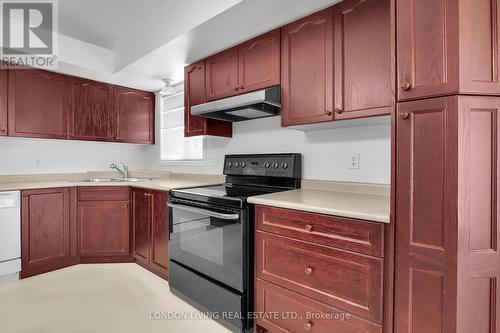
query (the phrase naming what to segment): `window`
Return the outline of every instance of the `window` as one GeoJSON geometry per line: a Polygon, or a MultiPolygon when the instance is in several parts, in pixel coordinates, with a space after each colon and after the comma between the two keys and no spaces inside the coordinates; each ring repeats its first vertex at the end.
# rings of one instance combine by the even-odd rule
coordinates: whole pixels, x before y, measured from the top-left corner
{"type": "Polygon", "coordinates": [[[194,137],[184,138],[184,93],[182,90],[175,94],[170,96],[162,96],[160,99],[161,131],[161,160],[166,162],[185,161],[200,161],[204,159],[204,144],[203,137],[194,137]]]}

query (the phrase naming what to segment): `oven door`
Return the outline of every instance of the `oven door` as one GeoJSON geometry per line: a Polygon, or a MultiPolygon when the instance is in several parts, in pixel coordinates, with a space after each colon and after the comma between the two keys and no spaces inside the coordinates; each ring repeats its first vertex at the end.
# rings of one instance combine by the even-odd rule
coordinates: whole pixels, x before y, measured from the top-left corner
{"type": "Polygon", "coordinates": [[[244,292],[243,269],[244,271],[243,260],[245,244],[245,232],[242,223],[246,217],[245,210],[229,210],[212,207],[198,207],[172,201],[169,204],[170,214],[170,228],[169,251],[170,259],[192,270],[239,291],[244,292]]]}

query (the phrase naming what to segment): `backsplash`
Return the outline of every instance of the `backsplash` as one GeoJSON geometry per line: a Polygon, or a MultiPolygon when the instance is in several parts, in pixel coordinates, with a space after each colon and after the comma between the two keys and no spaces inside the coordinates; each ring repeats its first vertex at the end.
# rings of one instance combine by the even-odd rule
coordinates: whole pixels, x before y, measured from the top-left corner
{"type": "MultiPolygon", "coordinates": [[[[303,179],[309,179],[360,182],[386,184],[390,184],[390,160],[391,126],[388,119],[385,124],[377,125],[330,129],[326,130],[304,132],[280,127],[280,117],[273,117],[246,121],[233,124],[233,139],[211,138],[206,140],[205,163],[201,165],[185,163],[179,164],[174,163],[165,165],[160,160],[160,153],[159,146],[149,147],[149,169],[161,169],[178,172],[201,173],[222,173],[224,157],[227,154],[240,153],[266,153],[295,152],[302,153],[303,179]],[[351,154],[359,154],[360,169],[349,169],[350,158],[351,154]]],[[[156,143],[161,140],[157,136],[156,143]]]]}

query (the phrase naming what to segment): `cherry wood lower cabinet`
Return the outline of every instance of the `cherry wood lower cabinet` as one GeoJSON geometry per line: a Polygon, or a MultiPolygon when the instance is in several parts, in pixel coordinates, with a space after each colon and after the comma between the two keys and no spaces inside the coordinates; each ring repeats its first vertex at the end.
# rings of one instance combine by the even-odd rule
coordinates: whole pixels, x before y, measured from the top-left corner
{"type": "Polygon", "coordinates": [[[256,312],[288,311],[301,314],[306,313],[342,313],[348,316],[348,320],[327,320],[315,318],[308,318],[304,315],[299,318],[257,319],[258,328],[273,332],[300,332],[309,330],[319,332],[382,332],[384,304],[384,224],[335,217],[318,214],[264,206],[256,206],[255,211],[256,226],[255,239],[256,312]]]}
{"type": "Polygon", "coordinates": [[[163,278],[167,279],[168,275],[168,245],[169,229],[167,203],[168,197],[168,192],[134,188],[131,190],[132,200],[132,219],[133,241],[133,254],[137,263],[163,278]]]}
{"type": "Polygon", "coordinates": [[[71,231],[74,227],[71,222],[70,215],[70,188],[58,188],[56,189],[50,189],[30,190],[22,191],[22,207],[21,222],[22,244],[22,268],[21,277],[24,278],[68,266],[77,262],[77,258],[72,257],[72,252],[71,231]]]}
{"type": "Polygon", "coordinates": [[[130,262],[131,258],[130,254],[129,191],[129,187],[78,187],[77,218],[78,240],[77,244],[79,258],[81,262],[130,262]]]}
{"type": "Polygon", "coordinates": [[[473,96],[453,96],[398,104],[397,135],[396,253],[395,280],[395,333],[430,332],[485,333],[498,332],[500,319],[500,290],[497,285],[500,274],[500,259],[497,240],[500,236],[498,208],[500,204],[498,183],[500,158],[499,114],[500,110],[500,98],[473,96]]]}

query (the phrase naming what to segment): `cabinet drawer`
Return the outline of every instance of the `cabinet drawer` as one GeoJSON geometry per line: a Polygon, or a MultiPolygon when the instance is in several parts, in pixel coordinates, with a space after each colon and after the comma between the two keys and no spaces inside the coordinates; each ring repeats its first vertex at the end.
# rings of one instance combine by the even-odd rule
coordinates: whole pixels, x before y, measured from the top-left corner
{"type": "Polygon", "coordinates": [[[256,324],[270,332],[277,333],[295,333],[304,332],[327,333],[382,333],[381,325],[370,322],[338,309],[316,301],[304,296],[259,279],[256,279],[256,313],[265,313],[257,319],[256,324]],[[293,314],[294,318],[287,318],[286,314],[293,314]]]}
{"type": "Polygon", "coordinates": [[[379,223],[359,221],[355,220],[299,211],[263,206],[256,206],[256,219],[257,229],[272,233],[335,247],[347,250],[380,257],[383,257],[384,229],[384,224],[379,223]]]}
{"type": "Polygon", "coordinates": [[[382,319],[383,297],[383,260],[381,259],[326,247],[260,232],[257,231],[255,240],[256,254],[256,275],[260,278],[287,288],[352,313],[380,323],[382,319]]]}
{"type": "Polygon", "coordinates": [[[78,187],[78,201],[100,201],[98,200],[107,201],[129,201],[129,188],[126,186],[107,186],[99,187],[78,187]]]}

